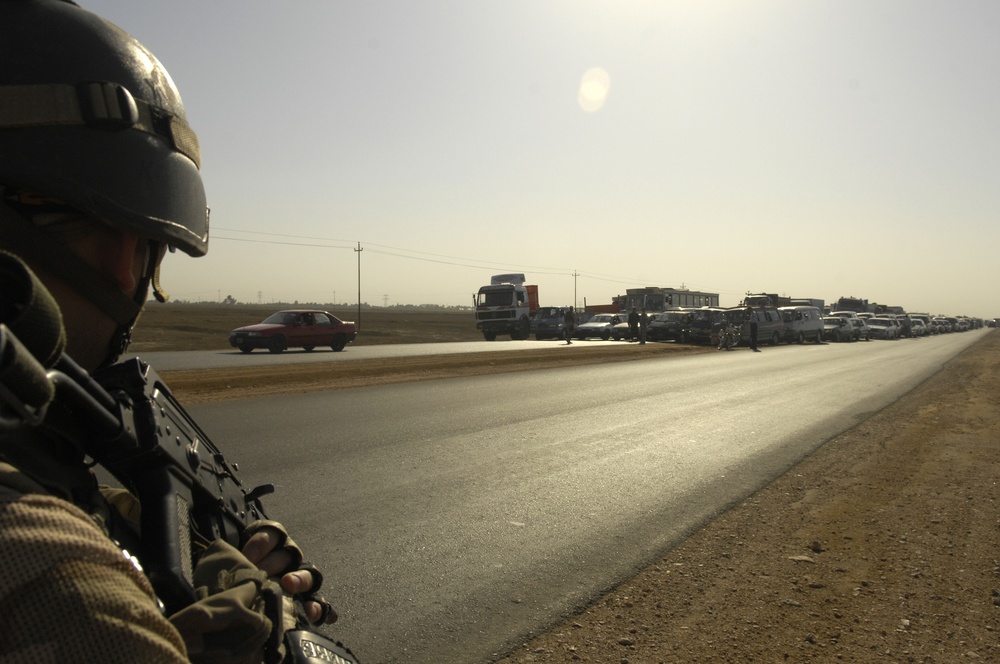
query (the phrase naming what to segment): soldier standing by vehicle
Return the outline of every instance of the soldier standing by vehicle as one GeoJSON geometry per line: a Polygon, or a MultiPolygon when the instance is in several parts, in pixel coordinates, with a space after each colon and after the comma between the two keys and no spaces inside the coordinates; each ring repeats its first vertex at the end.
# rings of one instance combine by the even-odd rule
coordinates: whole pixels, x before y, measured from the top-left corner
{"type": "Polygon", "coordinates": [[[638,337],[639,315],[636,308],[634,305],[628,315],[628,322],[630,333],[629,341],[635,341],[638,337]]]}
{"type": "MultiPolygon", "coordinates": [[[[52,295],[61,313],[66,353],[87,372],[113,364],[125,350],[150,288],[161,302],[166,299],[158,282],[160,262],[168,249],[178,248],[197,258],[208,251],[208,209],[199,170],[199,147],[172,79],[150,52],[118,27],[66,0],[0,0],[0,245],[5,263],[21,270],[0,272],[0,292],[7,296],[21,288],[29,266],[52,295]]],[[[198,566],[212,557],[227,580],[224,589],[207,590],[191,605],[165,618],[150,581],[120,547],[112,531],[133,517],[139,506],[125,490],[102,491],[83,452],[67,438],[43,429],[12,424],[10,396],[0,392],[0,558],[5,564],[0,580],[0,659],[14,661],[163,662],[249,662],[276,657],[287,616],[282,609],[282,591],[299,596],[305,614],[316,624],[336,618],[328,603],[316,596],[322,576],[302,560],[302,554],[280,524],[262,521],[247,529],[241,551],[220,540],[209,545],[198,566]]],[[[32,308],[5,300],[4,321],[11,321],[32,308]]],[[[80,437],[94,436],[79,418],[80,437]]]]}
{"type": "Polygon", "coordinates": [[[575,317],[574,308],[571,306],[565,310],[563,319],[564,329],[564,335],[567,345],[572,343],[571,339],[575,326],[575,317]]]}
{"type": "Polygon", "coordinates": [[[754,307],[748,305],[746,309],[746,320],[749,325],[749,346],[751,351],[756,352],[760,352],[757,345],[758,327],[758,323],[757,314],[753,308],[754,307]]]}

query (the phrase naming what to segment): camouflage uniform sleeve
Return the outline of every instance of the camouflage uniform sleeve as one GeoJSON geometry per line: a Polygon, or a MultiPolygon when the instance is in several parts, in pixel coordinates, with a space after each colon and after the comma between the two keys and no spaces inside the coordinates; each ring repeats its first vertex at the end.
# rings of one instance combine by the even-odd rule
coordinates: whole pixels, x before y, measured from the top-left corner
{"type": "Polygon", "coordinates": [[[56,496],[19,492],[0,484],[0,596],[0,661],[32,663],[83,661],[110,663],[142,662],[163,663],[188,662],[183,641],[174,627],[160,614],[151,585],[146,578],[104,534],[84,512],[56,496]]]}

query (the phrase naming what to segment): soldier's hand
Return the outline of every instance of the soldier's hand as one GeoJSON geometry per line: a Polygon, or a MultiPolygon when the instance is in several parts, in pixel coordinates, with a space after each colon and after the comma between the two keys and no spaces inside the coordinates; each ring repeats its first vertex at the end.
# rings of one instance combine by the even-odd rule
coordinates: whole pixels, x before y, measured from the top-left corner
{"type": "Polygon", "coordinates": [[[280,523],[269,521],[254,522],[247,531],[247,536],[242,549],[244,556],[270,576],[279,578],[279,584],[284,591],[290,594],[300,596],[306,616],[313,624],[333,623],[337,617],[330,604],[316,594],[320,589],[323,577],[319,570],[309,563],[304,563],[302,551],[288,535],[287,531],[280,523]]]}

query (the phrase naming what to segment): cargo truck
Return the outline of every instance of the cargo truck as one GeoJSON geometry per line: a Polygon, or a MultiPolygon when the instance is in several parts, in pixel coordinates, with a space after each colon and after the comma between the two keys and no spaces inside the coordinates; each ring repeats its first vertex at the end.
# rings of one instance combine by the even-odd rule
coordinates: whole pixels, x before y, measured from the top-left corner
{"type": "Polygon", "coordinates": [[[512,340],[527,340],[531,332],[531,318],[538,307],[538,286],[525,284],[525,275],[517,273],[495,275],[491,279],[491,284],[480,287],[474,301],[476,328],[482,331],[485,340],[493,341],[501,334],[509,334],[512,340]]]}

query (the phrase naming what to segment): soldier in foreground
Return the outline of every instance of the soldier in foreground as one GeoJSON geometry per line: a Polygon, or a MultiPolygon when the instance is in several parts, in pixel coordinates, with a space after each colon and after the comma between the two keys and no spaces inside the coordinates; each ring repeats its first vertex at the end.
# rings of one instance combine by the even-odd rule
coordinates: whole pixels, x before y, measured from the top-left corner
{"type": "MultiPolygon", "coordinates": [[[[87,372],[113,364],[124,351],[150,289],[161,302],[165,297],[158,282],[160,262],[168,250],[179,249],[197,258],[208,251],[208,217],[197,138],[188,125],[179,94],[165,69],[143,46],[114,25],[66,0],[0,0],[0,250],[5,260],[26,264],[53,296],[64,324],[66,354],[87,372]]],[[[100,489],[84,455],[62,438],[33,429],[0,428],[0,626],[0,660],[33,662],[80,661],[123,662],[248,662],[281,660],[283,630],[294,622],[288,595],[299,599],[298,610],[315,625],[336,619],[330,605],[316,595],[322,580],[278,522],[260,522],[245,530],[239,549],[219,540],[208,546],[198,565],[210,565],[211,582],[199,589],[197,602],[167,616],[148,578],[118,544],[115,523],[134,523],[140,507],[127,492],[100,489]]],[[[6,295],[22,284],[11,272],[0,273],[0,294],[6,295]]],[[[25,313],[5,299],[0,321],[25,313]]]]}

